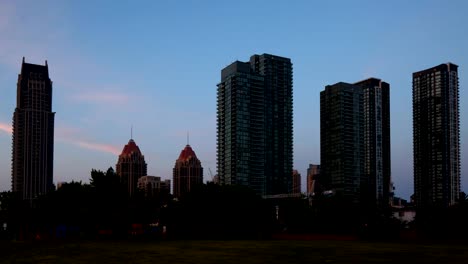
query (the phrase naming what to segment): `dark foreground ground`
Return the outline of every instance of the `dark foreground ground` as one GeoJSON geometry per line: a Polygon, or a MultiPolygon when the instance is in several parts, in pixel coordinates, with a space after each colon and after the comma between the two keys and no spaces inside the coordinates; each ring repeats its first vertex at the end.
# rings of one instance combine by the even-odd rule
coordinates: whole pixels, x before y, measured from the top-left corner
{"type": "Polygon", "coordinates": [[[354,241],[329,241],[325,240],[303,241],[287,241],[283,240],[271,241],[173,241],[139,242],[132,241],[54,242],[10,242],[0,241],[0,263],[223,263],[239,263],[243,264],[254,263],[389,263],[395,264],[412,263],[468,263],[468,245],[452,244],[408,244],[354,241]]]}

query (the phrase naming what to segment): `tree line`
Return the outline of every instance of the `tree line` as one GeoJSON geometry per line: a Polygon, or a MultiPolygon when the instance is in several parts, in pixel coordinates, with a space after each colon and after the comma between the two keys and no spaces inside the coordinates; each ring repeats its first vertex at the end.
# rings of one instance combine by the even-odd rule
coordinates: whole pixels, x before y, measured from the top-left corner
{"type": "Polygon", "coordinates": [[[457,205],[449,208],[420,211],[413,223],[406,225],[393,217],[390,208],[363,207],[349,202],[341,194],[309,197],[278,199],[263,199],[252,190],[244,186],[222,186],[211,183],[204,184],[192,189],[190,193],[176,199],[168,193],[153,193],[147,196],[142,190],[129,197],[119,177],[111,167],[107,171],[91,170],[89,183],[76,182],[64,183],[61,187],[46,194],[31,202],[22,200],[11,192],[0,192],[0,237],[19,240],[67,238],[119,238],[140,237],[174,239],[268,239],[277,234],[321,234],[350,235],[367,239],[398,239],[402,232],[412,232],[419,238],[428,239],[455,239],[462,240],[468,238],[468,197],[464,194],[457,205]]]}

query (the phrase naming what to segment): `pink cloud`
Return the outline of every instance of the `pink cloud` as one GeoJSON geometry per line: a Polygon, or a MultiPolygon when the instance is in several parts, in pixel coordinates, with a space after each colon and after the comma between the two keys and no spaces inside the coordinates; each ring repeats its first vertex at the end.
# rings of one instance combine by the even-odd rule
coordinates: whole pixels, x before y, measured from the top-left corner
{"type": "MultiPolygon", "coordinates": [[[[81,129],[70,127],[59,127],[56,131],[56,135],[55,139],[62,142],[71,144],[78,147],[91,150],[118,155],[120,154],[120,149],[114,145],[98,143],[92,142],[88,140],[81,139],[76,136],[81,133],[81,129]]],[[[0,131],[8,134],[12,134],[12,128],[11,124],[3,123],[5,122],[0,122],[0,131]]]]}
{"type": "Polygon", "coordinates": [[[75,137],[75,136],[83,133],[82,130],[74,127],[66,126],[61,126],[55,129],[55,136],[62,139],[71,138],[75,137]]]}
{"type": "Polygon", "coordinates": [[[12,133],[12,126],[11,124],[7,124],[7,123],[0,122],[0,131],[10,134],[12,133]]]}
{"type": "Polygon", "coordinates": [[[69,143],[75,146],[86,149],[113,154],[114,155],[119,155],[120,153],[119,148],[113,145],[93,142],[82,138],[83,132],[81,129],[75,127],[65,126],[61,126],[56,129],[56,139],[66,143],[69,143]]]}
{"type": "Polygon", "coordinates": [[[118,155],[120,154],[120,150],[115,146],[107,144],[101,144],[84,141],[79,140],[73,141],[75,140],[70,140],[66,142],[68,142],[73,144],[79,147],[92,150],[109,153],[114,155],[118,155]]]}

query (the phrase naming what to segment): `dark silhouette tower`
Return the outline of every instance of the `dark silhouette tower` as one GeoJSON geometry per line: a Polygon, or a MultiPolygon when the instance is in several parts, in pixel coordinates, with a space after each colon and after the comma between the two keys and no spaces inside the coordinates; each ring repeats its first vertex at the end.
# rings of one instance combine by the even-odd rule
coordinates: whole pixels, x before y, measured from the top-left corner
{"type": "Polygon", "coordinates": [[[460,161],[459,138],[459,97],[458,66],[451,63],[445,63],[429,69],[413,73],[413,144],[415,201],[417,208],[422,209],[434,207],[447,207],[456,203],[460,192],[460,161]]]}
{"type": "Polygon", "coordinates": [[[365,181],[366,188],[362,190],[363,198],[369,206],[376,206],[382,208],[388,207],[390,203],[391,161],[390,152],[390,85],[376,78],[370,78],[356,83],[354,83],[362,88],[363,93],[364,129],[364,167],[365,181]]]}
{"type": "Polygon", "coordinates": [[[117,175],[120,177],[121,181],[126,188],[127,192],[130,196],[134,195],[138,188],[138,179],[143,176],[147,176],[147,165],[143,156],[139,148],[133,139],[130,139],[119,156],[116,166],[117,175]]]}
{"type": "Polygon", "coordinates": [[[341,82],[327,87],[321,93],[321,170],[318,183],[321,187],[334,190],[346,196],[356,204],[368,208],[387,208],[390,203],[390,109],[390,85],[376,78],[371,78],[352,84],[341,82]]]}
{"type": "Polygon", "coordinates": [[[347,201],[357,205],[361,204],[362,198],[362,190],[368,188],[365,186],[366,180],[364,172],[364,148],[363,95],[362,88],[356,85],[341,82],[336,84],[326,86],[324,91],[320,92],[320,104],[321,168],[319,182],[321,186],[327,190],[333,190],[347,201]]]}
{"type": "Polygon", "coordinates": [[[284,194],[292,192],[292,187],[293,133],[292,66],[291,59],[267,54],[253,55],[248,63],[237,61],[228,66],[221,71],[221,81],[218,85],[217,94],[217,165],[220,184],[231,184],[248,186],[261,195],[284,194]]]}
{"type": "Polygon", "coordinates": [[[181,152],[178,158],[175,163],[173,171],[173,193],[174,197],[180,198],[190,191],[195,187],[203,184],[203,169],[200,161],[197,157],[191,146],[187,144],[185,148],[181,152]]]}
{"type": "Polygon", "coordinates": [[[17,102],[13,118],[13,137],[12,160],[12,191],[18,193],[21,198],[27,200],[32,200],[52,189],[53,183],[54,123],[55,112],[52,112],[52,82],[49,77],[47,60],[45,66],[26,63],[23,56],[21,71],[18,77],[17,88],[17,102]]]}

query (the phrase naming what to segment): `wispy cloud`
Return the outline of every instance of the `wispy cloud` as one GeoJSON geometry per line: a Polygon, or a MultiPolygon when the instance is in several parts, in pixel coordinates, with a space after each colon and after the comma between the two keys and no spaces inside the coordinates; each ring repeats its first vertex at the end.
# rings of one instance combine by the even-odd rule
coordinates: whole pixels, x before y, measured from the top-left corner
{"type": "MultiPolygon", "coordinates": [[[[56,131],[56,140],[66,143],[71,144],[80,148],[82,148],[101,152],[108,153],[115,155],[120,155],[120,149],[114,145],[108,144],[97,143],[92,141],[80,138],[79,135],[82,134],[80,129],[75,128],[71,127],[59,127],[56,131]]],[[[5,122],[0,122],[0,131],[8,134],[12,134],[12,128],[11,124],[3,123],[5,122]]]]}
{"type": "Polygon", "coordinates": [[[0,131],[10,134],[12,133],[12,126],[11,124],[7,124],[7,123],[0,122],[0,131]]]}
{"type": "Polygon", "coordinates": [[[107,144],[102,144],[89,142],[78,140],[74,141],[66,141],[73,144],[79,147],[91,150],[95,150],[96,151],[109,153],[114,155],[118,155],[120,154],[120,150],[115,146],[107,144]]]}
{"type": "Polygon", "coordinates": [[[79,128],[67,126],[61,126],[56,129],[56,136],[57,140],[67,143],[71,144],[78,147],[91,150],[108,153],[115,155],[119,155],[120,153],[119,148],[113,145],[109,144],[98,143],[91,140],[85,139],[83,137],[83,131],[79,128]]]}

